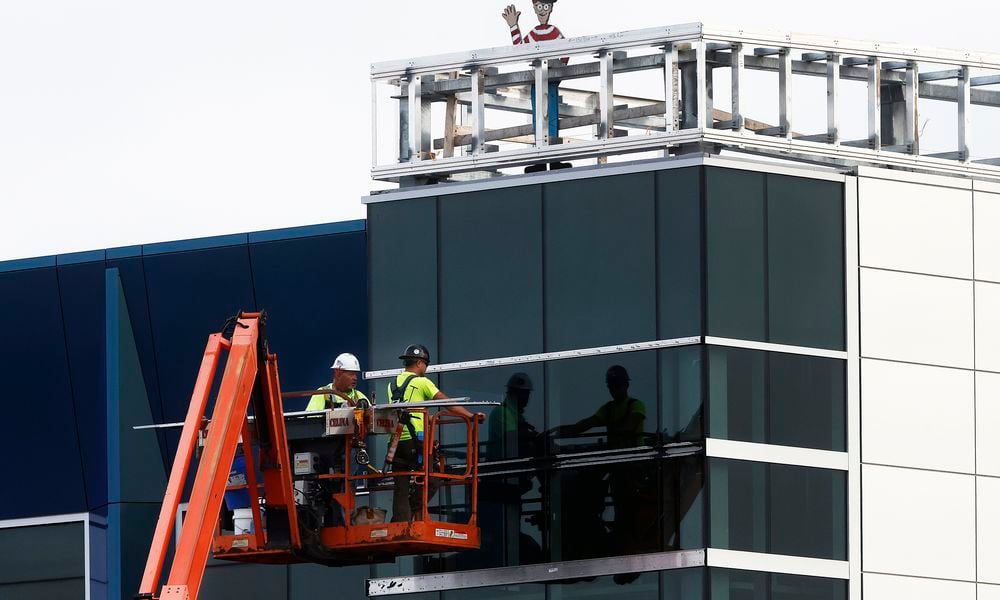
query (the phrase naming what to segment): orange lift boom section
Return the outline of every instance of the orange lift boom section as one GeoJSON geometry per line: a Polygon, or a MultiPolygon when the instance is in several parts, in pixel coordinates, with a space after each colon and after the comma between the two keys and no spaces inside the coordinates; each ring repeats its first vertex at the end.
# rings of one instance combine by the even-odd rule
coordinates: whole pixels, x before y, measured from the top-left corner
{"type": "Polygon", "coordinates": [[[373,468],[362,474],[352,474],[352,449],[366,449],[363,441],[382,421],[383,429],[399,427],[395,418],[377,417],[373,406],[326,410],[322,421],[312,414],[310,425],[321,424],[327,432],[314,441],[317,445],[333,441],[333,431],[342,436],[340,464],[326,472],[295,476],[278,376],[277,357],[267,349],[264,313],[242,313],[229,321],[223,331],[209,336],[175,456],[138,594],[140,600],[196,600],[210,552],[218,559],[275,564],[315,562],[331,566],[391,560],[397,555],[479,548],[480,534],[476,520],[478,465],[478,420],[450,414],[427,414],[427,409],[394,409],[391,415],[423,414],[427,424],[422,465],[414,472],[383,473],[373,468]],[[388,476],[411,476],[418,487],[422,510],[411,521],[386,523],[377,518],[355,519],[357,488],[377,489],[388,476]],[[428,508],[430,482],[439,485],[463,485],[469,488],[471,504],[467,522],[444,522],[431,519],[428,508]],[[454,424],[466,426],[465,463],[455,470],[434,454],[436,430],[454,424]],[[235,489],[247,489],[252,523],[250,530],[223,530],[224,495],[235,489]],[[166,582],[157,595],[191,461],[198,465],[166,582]],[[340,522],[326,525],[297,500],[303,489],[320,490],[312,495],[344,515],[340,522]],[[228,353],[210,421],[204,417],[222,353],[228,353]],[[245,462],[246,485],[232,485],[229,474],[241,445],[245,462]],[[314,515],[309,524],[303,524],[300,515],[314,515]],[[233,329],[230,339],[225,334],[230,324],[233,329]],[[307,481],[316,488],[302,487],[307,481]]]}

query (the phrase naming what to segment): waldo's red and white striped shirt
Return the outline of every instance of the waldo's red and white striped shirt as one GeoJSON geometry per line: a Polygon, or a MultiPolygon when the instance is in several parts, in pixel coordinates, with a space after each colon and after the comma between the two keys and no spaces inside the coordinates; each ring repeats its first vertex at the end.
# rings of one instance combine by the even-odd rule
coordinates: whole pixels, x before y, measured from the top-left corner
{"type": "Polygon", "coordinates": [[[565,38],[559,29],[553,25],[538,25],[529,31],[527,35],[522,36],[519,26],[516,23],[511,29],[512,40],[514,45],[552,41],[565,38]]]}
{"type": "MultiPolygon", "coordinates": [[[[513,45],[548,42],[565,38],[562,33],[556,26],[547,24],[543,25],[539,24],[529,31],[526,35],[522,36],[519,26],[516,24],[510,28],[513,45]]],[[[560,59],[563,64],[568,64],[569,58],[565,57],[560,59]]]]}

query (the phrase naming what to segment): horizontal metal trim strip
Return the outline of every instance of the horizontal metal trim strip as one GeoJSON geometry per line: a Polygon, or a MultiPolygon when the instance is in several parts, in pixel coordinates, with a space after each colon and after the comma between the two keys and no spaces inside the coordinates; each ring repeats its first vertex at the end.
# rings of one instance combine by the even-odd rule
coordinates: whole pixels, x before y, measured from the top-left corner
{"type": "Polygon", "coordinates": [[[587,577],[597,577],[623,573],[638,573],[706,566],[705,549],[698,549],[636,555],[496,568],[436,574],[368,579],[366,583],[367,596],[372,597],[461,589],[548,582],[587,577]]]}
{"type": "Polygon", "coordinates": [[[769,463],[847,471],[849,467],[848,453],[842,452],[739,441],[709,438],[706,441],[706,455],[710,457],[769,463]]]}
{"type": "Polygon", "coordinates": [[[36,526],[78,522],[84,523],[89,520],[89,513],[74,513],[55,515],[23,518],[13,519],[0,521],[0,529],[36,526]]]}
{"type": "Polygon", "coordinates": [[[843,561],[762,553],[709,548],[706,551],[706,566],[765,572],[840,579],[849,579],[849,561],[843,561]]]}
{"type": "Polygon", "coordinates": [[[782,163],[742,157],[695,154],[686,154],[679,156],[639,160],[601,165],[590,165],[561,170],[522,175],[518,174],[467,182],[442,183],[431,186],[415,186],[388,190],[362,197],[362,203],[367,204],[456,194],[493,189],[504,189],[523,186],[554,183],[564,181],[703,166],[711,166],[838,182],[845,182],[845,167],[786,162],[782,163]]]}
{"type": "MultiPolygon", "coordinates": [[[[428,366],[427,373],[433,373],[495,367],[603,355],[700,344],[703,339],[699,336],[630,343],[607,346],[497,358],[447,363],[428,366]]],[[[403,372],[402,368],[364,372],[365,379],[376,379],[392,377],[403,372]]]]}
{"type": "Polygon", "coordinates": [[[708,336],[704,337],[706,344],[713,345],[757,350],[790,354],[813,356],[846,360],[848,356],[846,351],[833,350],[754,341],[708,336]]]}

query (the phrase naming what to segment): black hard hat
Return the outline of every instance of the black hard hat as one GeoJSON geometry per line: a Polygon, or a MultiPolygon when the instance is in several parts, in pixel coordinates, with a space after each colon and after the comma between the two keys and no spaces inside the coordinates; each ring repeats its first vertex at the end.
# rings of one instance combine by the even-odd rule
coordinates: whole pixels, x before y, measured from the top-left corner
{"type": "Polygon", "coordinates": [[[620,365],[614,365],[609,367],[606,373],[606,383],[610,384],[614,382],[618,383],[630,381],[630,378],[626,369],[620,365]]]}
{"type": "Polygon", "coordinates": [[[518,372],[511,375],[507,382],[506,386],[508,390],[519,390],[532,391],[533,387],[531,379],[526,373],[518,372]]]}
{"type": "Polygon", "coordinates": [[[430,355],[428,350],[425,346],[418,344],[410,344],[403,352],[404,353],[398,357],[403,360],[412,359],[420,359],[430,363],[430,355]]]}

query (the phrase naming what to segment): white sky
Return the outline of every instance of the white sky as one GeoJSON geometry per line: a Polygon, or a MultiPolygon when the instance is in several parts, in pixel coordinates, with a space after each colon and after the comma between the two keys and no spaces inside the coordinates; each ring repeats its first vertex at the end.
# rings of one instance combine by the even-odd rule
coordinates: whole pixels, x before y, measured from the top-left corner
{"type": "MultiPolygon", "coordinates": [[[[0,5],[0,260],[151,242],[361,218],[365,212],[358,198],[378,186],[370,181],[369,63],[509,44],[509,35],[500,15],[506,1],[315,1],[205,0],[143,1],[1,0],[0,5]]],[[[699,21],[754,29],[775,29],[1000,53],[996,2],[960,0],[913,3],[849,0],[838,3],[802,0],[697,2],[561,0],[551,20],[569,36],[699,21]]],[[[523,24],[534,24],[529,0],[517,0],[523,24]]]]}

